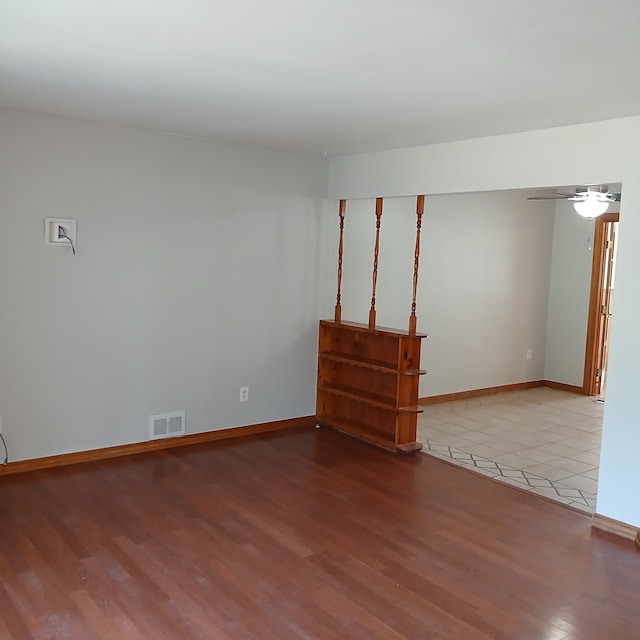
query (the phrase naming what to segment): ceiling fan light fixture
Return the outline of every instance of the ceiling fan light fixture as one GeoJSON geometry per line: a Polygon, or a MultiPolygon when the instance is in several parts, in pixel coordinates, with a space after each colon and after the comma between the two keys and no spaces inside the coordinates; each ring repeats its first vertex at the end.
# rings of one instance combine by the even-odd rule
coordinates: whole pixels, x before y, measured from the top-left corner
{"type": "Polygon", "coordinates": [[[595,218],[605,213],[609,205],[609,200],[599,196],[601,195],[595,192],[590,192],[585,195],[584,199],[575,200],[573,204],[575,211],[580,215],[586,218],[595,218]]]}

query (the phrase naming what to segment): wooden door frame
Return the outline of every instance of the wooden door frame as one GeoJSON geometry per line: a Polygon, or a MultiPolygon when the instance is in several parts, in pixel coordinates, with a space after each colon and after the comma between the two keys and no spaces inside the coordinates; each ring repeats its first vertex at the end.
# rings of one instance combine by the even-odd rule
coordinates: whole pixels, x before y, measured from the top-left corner
{"type": "Polygon", "coordinates": [[[619,221],[619,213],[607,213],[595,219],[593,239],[593,251],[588,316],[583,383],[583,393],[590,396],[595,394],[598,347],[596,342],[599,317],[603,299],[601,286],[603,270],[603,263],[604,223],[619,221]]]}

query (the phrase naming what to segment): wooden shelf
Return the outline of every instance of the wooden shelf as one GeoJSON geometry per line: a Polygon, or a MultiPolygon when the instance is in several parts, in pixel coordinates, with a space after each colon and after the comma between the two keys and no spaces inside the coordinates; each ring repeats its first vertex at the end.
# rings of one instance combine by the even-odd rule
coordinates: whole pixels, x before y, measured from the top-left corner
{"type": "Polygon", "coordinates": [[[320,353],[319,357],[330,361],[339,362],[351,365],[378,371],[389,374],[396,375],[399,370],[395,367],[391,366],[387,363],[383,361],[375,361],[370,359],[357,356],[352,356],[347,354],[333,353],[320,353]]]}
{"type": "Polygon", "coordinates": [[[405,413],[414,413],[416,414],[421,413],[424,411],[424,407],[420,405],[412,405],[408,406],[398,407],[398,412],[405,413]]]}
{"type": "Polygon", "coordinates": [[[338,324],[331,320],[321,320],[320,322],[327,326],[331,325],[346,330],[350,330],[358,332],[366,331],[369,333],[382,335],[385,334],[395,337],[401,336],[412,337],[416,337],[421,339],[428,338],[428,334],[422,333],[410,334],[408,331],[378,326],[370,330],[367,324],[348,321],[342,321],[338,324]]]}
{"type": "Polygon", "coordinates": [[[372,360],[355,356],[351,356],[346,354],[332,353],[319,353],[318,357],[329,361],[342,363],[354,366],[361,367],[386,373],[393,375],[401,374],[402,375],[415,376],[424,375],[428,372],[423,369],[413,369],[399,370],[385,362],[372,360]]]}
{"type": "Polygon", "coordinates": [[[414,451],[420,448],[416,442],[417,414],[424,410],[418,403],[419,376],[426,372],[419,368],[421,341],[426,334],[411,335],[407,332],[378,327],[371,329],[362,323],[321,321],[319,326],[318,377],[316,414],[319,423],[344,431],[390,450],[414,451]]]}
{"type": "Polygon", "coordinates": [[[394,403],[393,399],[385,399],[375,394],[370,393],[365,390],[359,390],[344,386],[338,385],[319,385],[318,390],[348,398],[358,402],[362,402],[372,406],[378,407],[384,410],[393,412],[398,411],[394,403]]]}
{"type": "Polygon", "coordinates": [[[420,405],[415,405],[399,407],[395,405],[393,399],[383,399],[376,395],[363,390],[352,389],[352,388],[341,386],[318,385],[318,390],[348,398],[358,402],[362,402],[379,408],[393,412],[412,413],[423,413],[424,407],[420,405]]]}

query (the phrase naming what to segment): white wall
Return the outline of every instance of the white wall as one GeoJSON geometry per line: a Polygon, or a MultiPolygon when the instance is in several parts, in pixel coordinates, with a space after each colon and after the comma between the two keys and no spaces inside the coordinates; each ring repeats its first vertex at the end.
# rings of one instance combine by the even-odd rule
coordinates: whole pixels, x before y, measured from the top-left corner
{"type": "MultiPolygon", "coordinates": [[[[543,379],[548,290],[553,224],[553,204],[541,202],[531,205],[522,191],[499,192],[427,197],[422,225],[420,270],[417,313],[419,330],[429,334],[422,347],[422,365],[429,373],[421,379],[420,395],[424,397],[543,379]],[[527,349],[533,349],[533,359],[526,360],[527,349]]],[[[376,306],[378,325],[407,328],[410,311],[415,239],[415,198],[390,198],[384,200],[376,306]]],[[[345,229],[343,276],[343,318],[367,323],[371,294],[371,281],[375,225],[375,200],[365,199],[348,201],[345,229]]],[[[336,204],[324,214],[329,218],[327,244],[337,235],[336,204]]],[[[330,317],[336,291],[327,286],[326,315],[330,317]]],[[[335,261],[328,260],[326,276],[332,284],[335,278],[335,261]]]]}
{"type": "Polygon", "coordinates": [[[149,414],[186,408],[188,433],[313,414],[317,317],[315,290],[318,228],[326,186],[326,163],[319,159],[198,139],[0,110],[0,414],[12,458],[16,460],[146,440],[149,414]],[[73,257],[68,249],[44,246],[44,216],[78,218],[78,255],[73,257]],[[239,386],[250,385],[250,402],[238,404],[239,386]]]}
{"type": "Polygon", "coordinates": [[[544,371],[544,353],[553,221],[551,208],[546,202],[532,207],[521,192],[503,192],[433,196],[425,220],[425,237],[419,298],[419,325],[430,337],[424,344],[423,366],[430,373],[421,379],[421,396],[429,396],[541,379],[544,371]],[[526,360],[527,349],[532,349],[532,360],[526,360]]]}
{"type": "MultiPolygon", "coordinates": [[[[572,203],[565,201],[557,201],[554,219],[554,233],[549,296],[544,379],[581,387],[583,383],[593,250],[594,222],[583,218],[575,213],[572,203]]],[[[608,212],[617,212],[619,207],[616,202],[609,206],[608,212]]]]}
{"type": "Polygon", "coordinates": [[[640,116],[587,124],[564,127],[380,152],[332,157],[329,163],[329,197],[334,199],[402,196],[419,193],[438,194],[546,187],[569,184],[621,183],[621,175],[640,159],[634,151],[640,125],[640,116]]]}
{"type": "MultiPolygon", "coordinates": [[[[593,250],[594,222],[576,215],[571,202],[557,201],[554,220],[553,245],[547,326],[547,340],[544,379],[582,387],[584,375],[584,370],[593,250]]],[[[608,209],[609,213],[617,212],[620,206],[614,202],[608,209]]]]}
{"type": "Polygon", "coordinates": [[[593,254],[592,250],[594,223],[576,214],[571,202],[561,201],[556,204],[548,310],[546,350],[544,379],[582,387],[583,381],[592,259],[593,254]]]}
{"type": "Polygon", "coordinates": [[[640,527],[640,467],[637,463],[640,440],[637,412],[637,364],[640,360],[640,301],[637,296],[637,275],[640,271],[640,253],[636,249],[640,232],[640,116],[588,124],[408,149],[332,158],[329,167],[329,196],[334,199],[489,191],[574,184],[623,183],[616,279],[616,317],[612,329],[597,508],[599,514],[640,527]]]}

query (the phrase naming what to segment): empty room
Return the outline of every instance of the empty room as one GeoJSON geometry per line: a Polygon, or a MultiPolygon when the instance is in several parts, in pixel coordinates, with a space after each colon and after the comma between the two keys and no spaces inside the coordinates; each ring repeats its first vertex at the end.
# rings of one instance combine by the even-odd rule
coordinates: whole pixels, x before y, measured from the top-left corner
{"type": "Polygon", "coordinates": [[[631,2],[386,2],[353,3],[276,0],[272,2],[21,2],[6,0],[0,9],[0,482],[0,639],[373,639],[637,639],[640,628],[640,479],[637,401],[640,240],[640,7],[631,2]],[[617,213],[615,308],[607,335],[606,392],[585,386],[591,264],[603,221],[617,213]],[[567,394],[577,417],[556,404],[533,414],[523,395],[502,405],[506,393],[567,394]],[[526,428],[519,441],[499,445],[509,416],[526,428]],[[543,432],[552,433],[557,456],[535,454],[543,432]]]}

